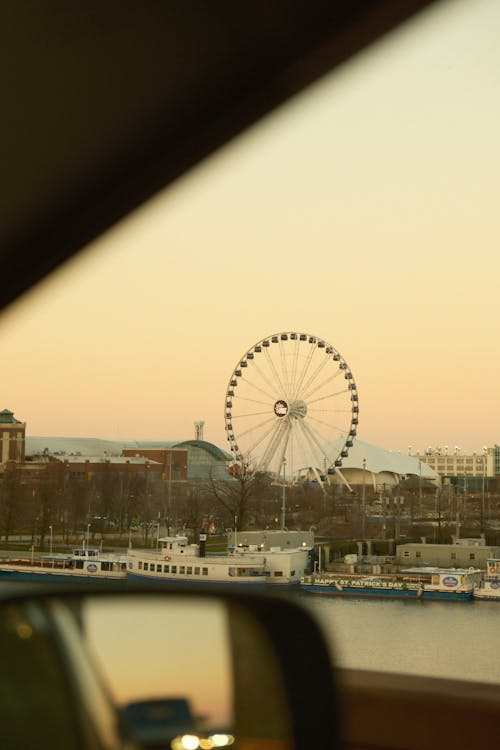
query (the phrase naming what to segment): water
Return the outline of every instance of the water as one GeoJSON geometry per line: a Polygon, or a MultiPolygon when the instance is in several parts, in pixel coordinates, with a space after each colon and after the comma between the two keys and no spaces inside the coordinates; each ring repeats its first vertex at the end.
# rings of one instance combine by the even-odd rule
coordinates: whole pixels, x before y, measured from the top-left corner
{"type": "Polygon", "coordinates": [[[381,600],[375,599],[352,599],[314,595],[298,591],[296,596],[300,603],[311,611],[320,622],[336,663],[343,667],[418,674],[422,675],[475,680],[500,683],[500,658],[498,646],[500,642],[500,602],[461,602],[381,600]]]}

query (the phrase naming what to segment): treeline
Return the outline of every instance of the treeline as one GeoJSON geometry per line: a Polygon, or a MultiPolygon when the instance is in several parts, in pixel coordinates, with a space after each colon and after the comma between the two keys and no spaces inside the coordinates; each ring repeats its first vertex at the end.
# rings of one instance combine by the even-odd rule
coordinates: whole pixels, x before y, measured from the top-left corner
{"type": "MultiPolygon", "coordinates": [[[[5,542],[17,535],[30,536],[37,547],[46,548],[48,535],[57,536],[67,543],[83,532],[91,540],[106,534],[125,539],[132,531],[141,531],[145,544],[157,532],[158,524],[172,532],[187,528],[195,533],[203,529],[220,533],[229,528],[280,528],[283,486],[273,484],[269,476],[263,474],[184,482],[150,478],[141,473],[129,473],[111,468],[85,477],[69,475],[58,462],[49,462],[46,467],[30,471],[24,466],[9,464],[0,479],[0,538],[5,542]]],[[[319,488],[305,487],[286,488],[287,526],[291,528],[311,525],[333,512],[333,493],[327,497],[319,488]]]]}

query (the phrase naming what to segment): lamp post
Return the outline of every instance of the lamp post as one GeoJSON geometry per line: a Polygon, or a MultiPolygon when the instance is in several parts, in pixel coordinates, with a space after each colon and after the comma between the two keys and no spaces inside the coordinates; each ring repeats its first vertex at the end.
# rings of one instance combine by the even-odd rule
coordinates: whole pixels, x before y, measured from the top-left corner
{"type": "Polygon", "coordinates": [[[366,514],[365,510],[366,494],[366,458],[363,458],[362,463],[363,468],[362,479],[362,505],[361,530],[362,542],[364,545],[365,537],[365,522],[366,514]]]}
{"type": "Polygon", "coordinates": [[[485,489],[487,470],[487,448],[485,445],[483,448],[483,464],[482,487],[481,510],[481,531],[484,532],[485,510],[485,489]]]}
{"type": "Polygon", "coordinates": [[[281,518],[281,530],[283,531],[285,530],[286,512],[286,458],[283,458],[283,478],[282,495],[281,518]]]}
{"type": "Polygon", "coordinates": [[[169,468],[168,479],[168,493],[167,516],[167,536],[170,536],[170,531],[171,509],[171,502],[172,480],[172,455],[171,450],[168,455],[168,464],[169,468]]]}
{"type": "Polygon", "coordinates": [[[53,547],[53,529],[51,525],[49,527],[49,553],[52,557],[53,547]]]}

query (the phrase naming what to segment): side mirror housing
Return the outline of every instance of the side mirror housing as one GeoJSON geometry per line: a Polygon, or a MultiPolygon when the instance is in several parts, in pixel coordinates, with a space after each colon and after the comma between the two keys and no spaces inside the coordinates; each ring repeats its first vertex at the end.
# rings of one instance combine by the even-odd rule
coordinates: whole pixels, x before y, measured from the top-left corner
{"type": "Polygon", "coordinates": [[[328,650],[316,624],[297,604],[284,598],[248,593],[155,587],[107,584],[83,589],[47,587],[37,593],[17,592],[0,601],[0,650],[3,673],[18,675],[10,684],[11,701],[0,702],[0,722],[12,735],[12,746],[27,749],[34,746],[73,747],[68,738],[72,735],[78,738],[76,746],[112,748],[135,746],[145,748],[170,747],[174,750],[221,747],[294,749],[337,746],[338,730],[332,668],[328,650]],[[37,716],[37,722],[23,722],[16,706],[22,706],[23,715],[37,716]]]}

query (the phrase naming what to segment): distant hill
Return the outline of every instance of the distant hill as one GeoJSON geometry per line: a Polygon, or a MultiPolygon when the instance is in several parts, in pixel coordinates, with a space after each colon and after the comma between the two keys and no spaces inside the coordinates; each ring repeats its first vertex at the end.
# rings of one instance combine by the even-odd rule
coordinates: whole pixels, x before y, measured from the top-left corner
{"type": "Polygon", "coordinates": [[[48,453],[63,455],[102,456],[106,455],[115,456],[121,455],[123,448],[146,447],[174,447],[179,441],[132,441],[128,440],[122,441],[114,441],[95,438],[61,437],[35,436],[26,436],[26,456],[40,455],[47,449],[48,453]]]}

